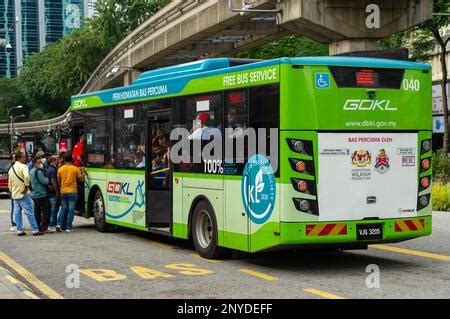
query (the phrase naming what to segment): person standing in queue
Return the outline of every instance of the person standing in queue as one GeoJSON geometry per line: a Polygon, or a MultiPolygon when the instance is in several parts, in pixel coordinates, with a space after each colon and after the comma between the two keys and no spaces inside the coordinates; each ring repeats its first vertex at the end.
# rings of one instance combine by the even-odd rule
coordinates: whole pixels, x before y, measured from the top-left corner
{"type": "MultiPolygon", "coordinates": [[[[82,134],[79,140],[75,145],[72,152],[73,158],[73,165],[83,170],[85,166],[84,159],[84,146],[85,138],[84,134],[82,134]]],[[[84,182],[79,182],[77,185],[77,190],[78,198],[76,206],[75,211],[76,214],[80,214],[82,211],[83,206],[84,202],[84,182]]]]}
{"type": "MultiPolygon", "coordinates": [[[[10,191],[11,207],[10,216],[11,222],[11,226],[10,230],[11,232],[15,232],[17,230],[16,225],[16,224],[14,221],[14,200],[13,200],[11,192],[10,191]]],[[[15,161],[15,155],[13,152],[11,155],[10,153],[10,158],[11,164],[10,168],[11,170],[11,166],[14,165],[15,161]]]]}
{"type": "MultiPolygon", "coordinates": [[[[50,156],[48,160],[47,172],[47,176],[50,182],[51,187],[48,192],[48,196],[50,204],[50,219],[49,228],[50,232],[55,232],[57,223],[57,217],[60,205],[60,195],[58,186],[57,181],[57,170],[58,158],[55,156],[50,156]]],[[[62,226],[65,226],[64,222],[62,226]]]]}
{"type": "Polygon", "coordinates": [[[26,160],[25,156],[21,152],[17,152],[15,156],[15,162],[8,172],[8,184],[11,194],[11,196],[14,201],[14,217],[17,227],[17,235],[22,236],[26,235],[24,228],[22,217],[22,211],[24,211],[28,219],[28,221],[32,230],[33,236],[39,236],[45,234],[40,231],[36,222],[33,210],[33,202],[30,196],[29,191],[30,184],[29,179],[29,171],[27,165],[25,164],[26,160]]]}
{"type": "Polygon", "coordinates": [[[30,172],[30,181],[32,186],[31,197],[34,203],[34,212],[36,221],[41,232],[48,233],[48,229],[50,216],[50,205],[49,203],[47,189],[50,183],[49,179],[45,175],[43,167],[42,158],[36,156],[33,160],[33,168],[30,172]]]}
{"type": "Polygon", "coordinates": [[[57,171],[57,179],[61,194],[61,207],[58,218],[56,230],[61,233],[61,226],[66,215],[68,215],[67,220],[67,227],[66,232],[71,233],[73,229],[74,212],[78,197],[77,190],[77,183],[83,183],[85,174],[84,171],[73,165],[73,161],[72,154],[66,153],[64,156],[64,160],[65,164],[57,171]]]}

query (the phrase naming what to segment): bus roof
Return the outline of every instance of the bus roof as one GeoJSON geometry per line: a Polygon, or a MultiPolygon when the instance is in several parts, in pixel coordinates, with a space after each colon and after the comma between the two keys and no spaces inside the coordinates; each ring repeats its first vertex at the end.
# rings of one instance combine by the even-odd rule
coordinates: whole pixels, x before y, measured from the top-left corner
{"type": "MultiPolygon", "coordinates": [[[[354,57],[340,56],[325,56],[321,57],[312,57],[282,58],[270,60],[245,60],[225,58],[217,58],[198,61],[158,69],[144,72],[129,86],[116,88],[95,92],[78,95],[72,97],[72,107],[74,101],[97,95],[102,100],[102,96],[118,93],[150,84],[158,85],[167,83],[169,81],[182,85],[181,82],[185,84],[192,80],[210,76],[221,75],[233,72],[237,72],[286,64],[299,65],[333,66],[352,67],[390,68],[401,69],[430,70],[431,66],[427,64],[411,62],[402,60],[395,60],[375,58],[354,57]]],[[[108,98],[100,104],[117,104],[112,102],[110,98],[108,98]]],[[[174,95],[167,91],[167,94],[162,94],[160,98],[170,95],[174,95]]]]}
{"type": "Polygon", "coordinates": [[[203,60],[179,65],[171,66],[145,72],[143,72],[132,84],[138,84],[186,75],[195,74],[211,71],[223,70],[224,72],[231,67],[235,67],[241,65],[246,65],[245,69],[248,68],[261,67],[279,64],[312,65],[338,66],[357,67],[394,68],[401,69],[409,69],[430,70],[432,66],[425,64],[412,62],[401,60],[395,60],[375,58],[335,56],[325,56],[321,57],[310,57],[284,58],[262,61],[254,60],[252,64],[250,60],[243,60],[247,63],[239,63],[240,59],[219,58],[203,60]]]}

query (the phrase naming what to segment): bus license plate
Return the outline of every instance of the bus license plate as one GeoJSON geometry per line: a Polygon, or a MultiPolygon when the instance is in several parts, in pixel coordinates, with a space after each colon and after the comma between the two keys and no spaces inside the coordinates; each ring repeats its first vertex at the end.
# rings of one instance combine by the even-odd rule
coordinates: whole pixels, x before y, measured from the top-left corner
{"type": "Polygon", "coordinates": [[[357,240],[379,240],[383,239],[382,224],[360,224],[362,225],[357,225],[357,240]]]}

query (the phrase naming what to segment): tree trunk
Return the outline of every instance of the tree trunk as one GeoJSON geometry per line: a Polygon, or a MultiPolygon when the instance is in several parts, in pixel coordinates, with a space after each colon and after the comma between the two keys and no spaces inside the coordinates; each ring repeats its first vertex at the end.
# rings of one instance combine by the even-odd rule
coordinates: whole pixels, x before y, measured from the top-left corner
{"type": "Polygon", "coordinates": [[[438,31],[432,33],[439,44],[441,50],[440,57],[442,73],[442,78],[441,82],[442,92],[443,105],[444,117],[444,132],[443,145],[443,149],[446,155],[448,153],[449,135],[448,107],[447,91],[446,86],[447,88],[447,77],[448,73],[447,69],[446,56],[447,51],[446,48],[446,44],[439,33],[438,31]]]}

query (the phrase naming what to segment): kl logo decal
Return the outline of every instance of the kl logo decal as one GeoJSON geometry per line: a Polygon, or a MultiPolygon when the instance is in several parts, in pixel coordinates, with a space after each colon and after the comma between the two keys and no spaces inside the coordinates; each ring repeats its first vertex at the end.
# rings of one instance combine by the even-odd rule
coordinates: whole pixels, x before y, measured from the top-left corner
{"type": "Polygon", "coordinates": [[[261,224],[267,221],[271,215],[274,207],[276,194],[275,177],[272,167],[269,161],[264,155],[256,154],[250,158],[245,167],[241,186],[242,198],[244,207],[247,214],[252,221],[257,224],[261,224]]]}
{"type": "Polygon", "coordinates": [[[359,151],[355,151],[352,156],[352,165],[359,167],[365,167],[371,165],[371,160],[372,158],[370,153],[366,150],[361,150],[359,151]]]}
{"type": "Polygon", "coordinates": [[[389,169],[390,167],[389,162],[389,158],[386,153],[385,150],[386,149],[381,149],[378,156],[377,155],[376,161],[375,170],[382,174],[386,173],[389,169]]]}

